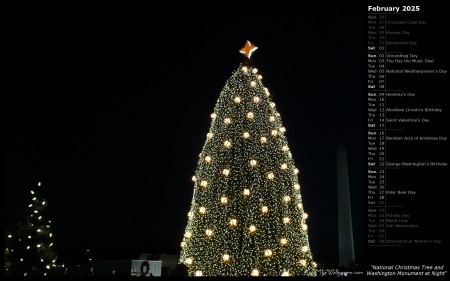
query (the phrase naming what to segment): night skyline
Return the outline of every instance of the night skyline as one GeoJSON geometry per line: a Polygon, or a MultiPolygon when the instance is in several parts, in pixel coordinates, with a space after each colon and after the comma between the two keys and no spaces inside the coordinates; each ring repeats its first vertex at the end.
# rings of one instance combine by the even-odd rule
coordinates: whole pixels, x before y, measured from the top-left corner
{"type": "Polygon", "coordinates": [[[336,262],[338,254],[336,158],[338,143],[342,141],[347,149],[357,261],[362,258],[363,228],[363,69],[363,10],[361,6],[258,6],[254,7],[228,6],[175,6],[157,7],[141,5],[41,5],[9,6],[5,13],[5,139],[5,221],[7,225],[23,218],[30,200],[29,191],[42,181],[42,196],[48,200],[47,217],[52,220],[57,254],[63,259],[81,250],[178,254],[193,190],[191,179],[211,122],[210,115],[227,79],[245,58],[239,52],[247,39],[259,47],[252,56],[253,63],[263,76],[287,130],[286,134],[292,154],[301,172],[302,195],[309,218],[310,246],[317,262],[336,262]]]}

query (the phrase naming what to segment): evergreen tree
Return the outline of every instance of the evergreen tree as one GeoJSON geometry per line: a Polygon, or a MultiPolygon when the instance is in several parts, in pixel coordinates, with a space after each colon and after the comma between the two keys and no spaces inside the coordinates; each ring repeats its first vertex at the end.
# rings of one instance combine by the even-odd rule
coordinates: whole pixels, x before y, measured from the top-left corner
{"type": "Polygon", "coordinates": [[[49,274],[57,258],[56,253],[52,250],[53,244],[53,236],[50,225],[51,221],[44,219],[43,212],[47,205],[47,201],[36,194],[43,188],[39,181],[37,190],[31,190],[32,199],[28,207],[28,214],[25,219],[17,224],[17,230],[6,233],[5,262],[7,259],[9,263],[5,263],[5,273],[15,276],[44,276],[49,274]]]}
{"type": "Polygon", "coordinates": [[[233,72],[221,92],[211,117],[211,126],[198,161],[196,172],[192,179],[194,183],[194,191],[183,240],[180,261],[186,265],[191,276],[316,276],[316,271],[309,245],[306,221],[308,216],[304,209],[297,176],[299,172],[292,159],[281,118],[275,107],[268,89],[264,87],[261,76],[250,60],[250,56],[257,47],[247,41],[245,47],[240,50],[248,59],[233,72]]]}

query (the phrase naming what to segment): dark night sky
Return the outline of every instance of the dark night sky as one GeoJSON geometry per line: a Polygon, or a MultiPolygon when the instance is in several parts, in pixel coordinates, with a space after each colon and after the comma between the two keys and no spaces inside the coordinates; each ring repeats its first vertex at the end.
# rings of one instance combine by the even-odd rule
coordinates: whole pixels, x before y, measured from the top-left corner
{"type": "Polygon", "coordinates": [[[305,209],[309,214],[309,235],[313,256],[319,262],[335,262],[338,254],[336,171],[336,150],[339,140],[347,146],[354,218],[354,226],[357,258],[361,258],[363,238],[363,102],[364,6],[172,6],[161,7],[144,5],[46,5],[5,6],[4,15],[5,104],[4,108],[5,196],[5,223],[10,224],[23,217],[30,199],[30,190],[40,181],[44,182],[41,193],[48,201],[49,206],[44,216],[52,220],[57,247],[62,259],[87,248],[100,252],[135,253],[157,253],[178,254],[193,191],[191,179],[210,124],[210,116],[225,81],[245,58],[238,52],[247,39],[259,47],[252,57],[273,97],[287,130],[286,134],[296,165],[301,169],[300,180],[305,209]]]}

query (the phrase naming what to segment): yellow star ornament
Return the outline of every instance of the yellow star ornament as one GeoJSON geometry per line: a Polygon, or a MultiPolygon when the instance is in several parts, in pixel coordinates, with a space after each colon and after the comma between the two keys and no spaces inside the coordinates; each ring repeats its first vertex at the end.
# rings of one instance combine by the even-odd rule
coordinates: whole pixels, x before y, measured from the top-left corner
{"type": "Polygon", "coordinates": [[[258,47],[254,46],[251,42],[247,40],[245,45],[241,50],[240,48],[240,53],[244,54],[247,58],[250,58],[252,54],[258,47]]]}

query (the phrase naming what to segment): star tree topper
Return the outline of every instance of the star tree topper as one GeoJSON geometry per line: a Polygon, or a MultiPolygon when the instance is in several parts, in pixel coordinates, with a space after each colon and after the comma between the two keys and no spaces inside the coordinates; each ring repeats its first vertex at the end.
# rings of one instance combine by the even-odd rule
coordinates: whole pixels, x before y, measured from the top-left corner
{"type": "Polygon", "coordinates": [[[240,48],[240,53],[244,54],[247,58],[250,58],[252,54],[258,47],[254,46],[251,42],[247,40],[245,45],[241,50],[240,48]]]}

